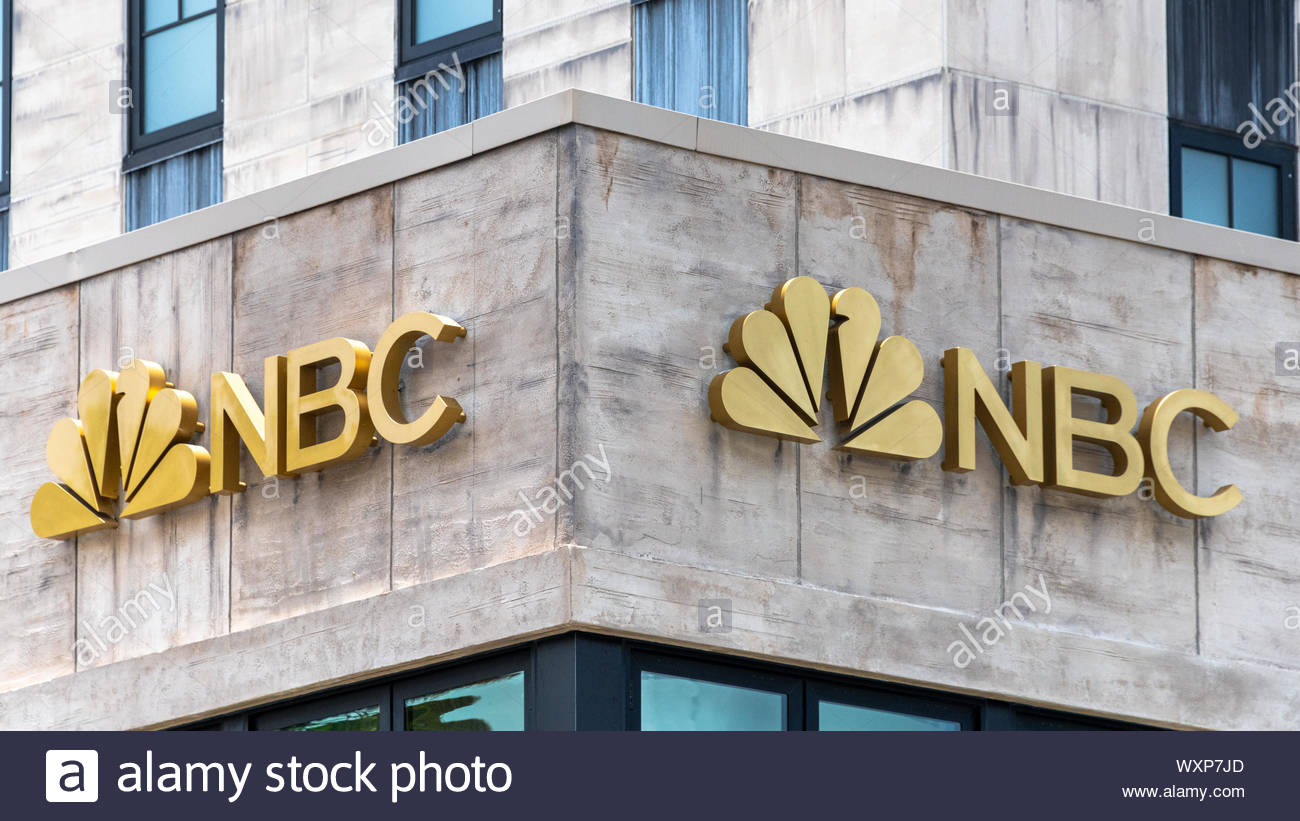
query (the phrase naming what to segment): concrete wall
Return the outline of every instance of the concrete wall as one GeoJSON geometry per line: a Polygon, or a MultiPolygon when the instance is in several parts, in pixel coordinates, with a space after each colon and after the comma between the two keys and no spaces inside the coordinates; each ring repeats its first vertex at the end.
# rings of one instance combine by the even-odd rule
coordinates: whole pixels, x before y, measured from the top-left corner
{"type": "MultiPolygon", "coordinates": [[[[1291,338],[1300,298],[1297,276],[816,176],[771,150],[769,164],[730,158],[571,124],[285,217],[0,306],[5,345],[0,442],[10,468],[1,479],[0,727],[154,727],[569,629],[590,629],[1170,726],[1300,728],[1300,631],[1285,628],[1289,608],[1300,604],[1294,442],[1300,382],[1275,370],[1275,343],[1291,338]],[[1144,403],[1181,386],[1212,389],[1243,414],[1236,429],[1219,435],[1184,422],[1173,437],[1175,469],[1203,492],[1234,481],[1247,497],[1242,507],[1200,526],[1166,515],[1148,499],[1090,500],[1035,488],[1011,488],[982,438],[974,473],[943,473],[936,458],[903,465],[731,432],[709,421],[707,385],[730,362],[720,350],[732,318],[763,305],[775,285],[796,274],[869,289],[881,303],[885,331],[913,338],[927,360],[920,397],[940,404],[939,352],[955,344],[972,347],[992,374],[999,354],[1118,374],[1144,403]],[[263,481],[245,459],[250,490],[69,542],[39,541],[25,528],[28,502],[46,474],[42,444],[55,418],[73,413],[80,375],[132,355],[155,359],[207,409],[206,374],[232,368],[261,396],[261,358],[335,334],[374,343],[393,315],[419,309],[447,313],[468,327],[466,340],[429,347],[403,378],[408,414],[443,392],[459,398],[469,422],[428,448],[376,446],[355,462],[293,480],[263,481]],[[1034,613],[971,665],[956,667],[949,645],[1016,591],[1044,584],[1054,603],[1050,613],[1034,613]],[[609,463],[569,503],[522,533],[511,513],[577,463],[609,463]],[[75,653],[131,597],[165,588],[160,610],[103,651],[75,653]],[[700,632],[698,602],[731,599],[733,632],[700,632]]],[[[625,121],[645,133],[681,125],[676,116],[629,107],[625,121]]],[[[748,153],[739,131],[713,144],[748,153]]],[[[798,144],[765,138],[792,156],[798,144]]]]}
{"type": "Polygon", "coordinates": [[[1158,212],[1168,211],[1165,2],[1061,0],[939,0],[902,4],[886,0],[756,0],[750,4],[750,125],[772,131],[1158,212]],[[1007,92],[1009,104],[1000,108],[993,95],[1007,92]]]}
{"type": "MultiPolygon", "coordinates": [[[[889,0],[749,0],[749,116],[751,125],[784,134],[1161,212],[1168,208],[1164,3],[1073,0],[982,2],[938,0],[902,4],[889,0]],[[991,96],[1003,88],[1015,95],[1014,114],[994,110],[991,96]]],[[[353,0],[228,0],[226,9],[224,197],[236,199],[394,146],[394,4],[353,0]]],[[[11,268],[114,236],[122,230],[120,171],[126,123],[112,96],[124,77],[124,5],[114,0],[86,10],[72,4],[23,4],[15,8],[11,268]]],[[[572,87],[626,99],[632,94],[632,12],[627,0],[534,0],[503,5],[505,105],[514,106],[572,87]]]]}
{"type": "Polygon", "coordinates": [[[124,76],[125,44],[125,12],[122,0],[108,0],[86,4],[13,4],[11,192],[10,267],[16,267],[85,246],[120,233],[122,227],[120,177],[126,127],[116,96],[124,76]]]}

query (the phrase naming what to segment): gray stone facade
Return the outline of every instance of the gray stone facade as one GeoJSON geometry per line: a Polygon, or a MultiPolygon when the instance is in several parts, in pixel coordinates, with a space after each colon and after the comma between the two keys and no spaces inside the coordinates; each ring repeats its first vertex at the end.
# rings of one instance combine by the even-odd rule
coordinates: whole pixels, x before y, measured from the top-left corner
{"type": "Polygon", "coordinates": [[[1300,606],[1300,505],[1297,501],[1300,376],[1276,367],[1276,344],[1299,336],[1300,288],[1290,244],[1160,217],[1143,243],[1144,213],[725,126],[570,92],[332,171],[213,208],[15,274],[0,306],[0,449],[8,466],[0,480],[0,726],[8,728],[154,728],[578,628],[1172,727],[1300,729],[1300,630],[1287,629],[1288,610],[1300,606]],[[734,317],[763,306],[774,286],[797,274],[871,291],[881,304],[885,333],[911,337],[927,361],[920,398],[942,405],[940,353],[957,344],[974,350],[991,375],[1000,355],[1117,374],[1144,404],[1178,387],[1203,387],[1230,402],[1242,420],[1225,434],[1182,420],[1171,443],[1178,475],[1204,493],[1232,481],[1246,494],[1241,507],[1200,525],[1169,516],[1147,498],[1092,500],[1037,488],[1012,488],[982,433],[976,472],[943,473],[937,457],[904,465],[727,431],[709,420],[708,382],[732,362],[720,349],[734,317]],[[42,444],[56,418],[73,414],[81,376],[131,355],[155,360],[206,409],[208,374],[233,369],[261,397],[263,358],[337,334],[373,345],[393,317],[416,309],[449,315],[469,330],[455,345],[430,344],[404,381],[408,414],[442,393],[458,398],[469,421],[430,447],[379,445],[354,462],[295,479],[264,481],[245,457],[246,491],[63,543],[36,539],[26,525],[29,501],[48,476],[42,444]],[[1054,607],[1031,615],[965,668],[954,665],[950,644],[1015,593],[1042,581],[1054,607]],[[579,460],[607,461],[556,513],[521,533],[512,514],[579,460]],[[120,640],[79,660],[75,646],[145,590],[161,605],[120,640]],[[731,632],[700,632],[698,603],[722,599],[733,603],[731,632]]]}

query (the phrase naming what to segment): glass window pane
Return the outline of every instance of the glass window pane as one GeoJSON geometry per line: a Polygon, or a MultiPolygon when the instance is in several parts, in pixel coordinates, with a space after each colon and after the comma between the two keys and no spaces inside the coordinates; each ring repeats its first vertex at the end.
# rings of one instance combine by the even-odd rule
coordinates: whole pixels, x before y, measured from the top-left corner
{"type": "Polygon", "coordinates": [[[471,27],[493,21],[494,0],[417,0],[415,11],[415,39],[417,43],[427,42],[471,27]]]}
{"type": "Polygon", "coordinates": [[[145,0],[144,19],[144,27],[146,31],[177,21],[178,4],[177,0],[145,0]]]}
{"type": "Polygon", "coordinates": [[[151,132],[215,111],[217,106],[216,15],[209,15],[145,38],[144,50],[145,65],[144,78],[144,131],[151,132]]]}
{"type": "Polygon", "coordinates": [[[525,700],[525,674],[521,671],[502,676],[405,700],[405,725],[408,730],[449,731],[519,731],[524,730],[525,700]]]}
{"type": "Polygon", "coordinates": [[[210,11],[216,7],[216,0],[183,0],[183,12],[184,16],[188,17],[204,11],[210,11]]]}
{"type": "Polygon", "coordinates": [[[641,730],[696,731],[760,730],[779,731],[786,728],[786,694],[683,677],[643,671],[640,678],[641,696],[641,730]]]}
{"type": "Polygon", "coordinates": [[[379,705],[375,705],[282,728],[287,731],[379,731],[380,711],[379,705]]]}
{"type": "Polygon", "coordinates": [[[1243,230],[1273,236],[1279,236],[1279,169],[1275,166],[1233,157],[1232,162],[1232,179],[1233,227],[1243,230]]]}
{"type": "Polygon", "coordinates": [[[821,731],[956,731],[961,729],[958,722],[833,702],[823,700],[818,703],[818,725],[821,731]]]}
{"type": "Polygon", "coordinates": [[[1228,227],[1228,159],[1225,155],[1184,147],[1181,151],[1181,176],[1182,210],[1185,218],[1228,227]]]}

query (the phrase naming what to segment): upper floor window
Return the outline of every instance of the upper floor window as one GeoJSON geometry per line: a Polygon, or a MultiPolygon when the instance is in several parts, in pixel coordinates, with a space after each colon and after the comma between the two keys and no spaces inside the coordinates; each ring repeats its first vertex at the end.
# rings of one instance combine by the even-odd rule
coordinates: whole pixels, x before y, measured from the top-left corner
{"type": "Polygon", "coordinates": [[[1171,189],[1171,213],[1176,216],[1270,236],[1296,239],[1295,199],[1295,149],[1264,144],[1248,150],[1239,138],[1207,130],[1170,124],[1171,189]]]}
{"type": "Polygon", "coordinates": [[[457,126],[503,109],[502,44],[502,0],[400,0],[398,24],[398,65],[395,73],[398,89],[395,107],[399,144],[457,126]]]}
{"type": "Polygon", "coordinates": [[[220,0],[132,0],[132,26],[130,72],[133,121],[131,146],[132,153],[214,127],[219,129],[222,121],[222,43],[224,28],[224,3],[220,0]]]}
{"type": "Polygon", "coordinates": [[[224,0],[129,0],[129,79],[130,129],[127,155],[122,166],[125,176],[125,227],[128,231],[219,202],[222,197],[222,165],[224,0]]]}
{"type": "Polygon", "coordinates": [[[1170,180],[1170,212],[1177,216],[1292,240],[1296,237],[1295,198],[1297,90],[1294,49],[1295,0],[1253,0],[1248,5],[1236,0],[1173,0],[1166,4],[1166,34],[1170,180]]]}
{"type": "Polygon", "coordinates": [[[746,0],[632,0],[634,7],[634,100],[694,115],[743,125],[747,124],[748,68],[748,29],[746,0]]]}

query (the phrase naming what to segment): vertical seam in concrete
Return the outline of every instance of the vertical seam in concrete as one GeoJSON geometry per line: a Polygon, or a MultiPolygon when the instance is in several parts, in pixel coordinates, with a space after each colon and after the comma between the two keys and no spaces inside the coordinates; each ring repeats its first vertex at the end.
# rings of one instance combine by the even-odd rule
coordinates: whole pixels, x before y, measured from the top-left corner
{"type": "MultiPolygon", "coordinates": [[[[74,537],[73,552],[73,666],[74,674],[79,671],[78,655],[76,649],[78,638],[79,610],[80,605],[79,596],[79,535],[74,537]]],[[[74,375],[74,384],[76,384],[81,372],[81,347],[83,339],[82,316],[82,293],[85,281],[77,283],[77,300],[76,304],[77,318],[76,355],[76,369],[74,375]]]]}
{"type": "MultiPolygon", "coordinates": [[[[796,579],[798,583],[802,584],[802,500],[801,477],[802,447],[795,443],[795,491],[796,513],[796,579]]],[[[793,253],[794,266],[793,277],[801,274],[799,251],[799,238],[801,218],[801,191],[805,176],[797,173],[794,183],[794,220],[793,253]]],[[[819,397],[813,397],[815,403],[819,397]]]]}
{"type": "MultiPolygon", "coordinates": [[[[1201,593],[1199,571],[1199,538],[1200,526],[1197,520],[1192,520],[1192,529],[1195,639],[1195,653],[1201,655],[1201,593]]],[[[1196,255],[1189,255],[1190,303],[1191,375],[1193,388],[1198,387],[1198,367],[1196,309],[1197,296],[1196,277],[1196,255]]],[[[1193,493],[1199,495],[1199,430],[1193,419],[1192,427],[1193,493]]]]}
{"type": "MultiPolygon", "coordinates": [[[[558,130],[553,132],[554,168],[553,218],[551,227],[553,238],[554,315],[555,369],[554,402],[553,406],[554,420],[554,455],[553,468],[557,476],[560,470],[561,429],[560,414],[560,393],[562,376],[560,330],[560,307],[561,293],[560,270],[560,247],[558,225],[560,213],[560,139],[558,130]]],[[[553,547],[558,543],[560,514],[553,518],[553,547]]]]}
{"type": "MultiPolygon", "coordinates": [[[[571,124],[567,129],[553,131],[554,180],[552,232],[553,238],[553,259],[555,330],[555,386],[553,410],[554,414],[555,456],[554,468],[557,474],[559,470],[561,439],[560,396],[562,373],[560,332],[560,306],[561,296],[559,220],[560,216],[561,164],[571,160],[576,149],[577,131],[571,124]],[[566,156],[561,156],[565,143],[560,134],[566,130],[570,136],[566,156]]],[[[573,565],[576,551],[572,544],[564,548],[567,554],[565,560],[564,621],[572,622],[574,609],[573,565]]],[[[553,522],[553,548],[557,547],[560,516],[556,515],[553,522]]],[[[569,512],[571,519],[576,519],[578,512],[571,506],[569,512]]],[[[571,238],[573,227],[570,220],[566,227],[571,238]]]]}
{"type": "MultiPolygon", "coordinates": [[[[1003,250],[1002,246],[1003,240],[1000,214],[994,214],[996,269],[997,317],[998,354],[1000,357],[1006,347],[1004,323],[1003,280],[1002,264],[1003,250]]],[[[1006,468],[1004,464],[998,469],[1003,478],[999,492],[999,562],[1000,570],[999,581],[1000,601],[1006,601],[1006,549],[1006,517],[1008,488],[1006,468]]],[[[1008,361],[1011,358],[1008,351],[1008,361]]]]}
{"type": "MultiPolygon", "coordinates": [[[[390,221],[391,226],[390,239],[390,321],[396,320],[396,254],[397,230],[397,207],[398,183],[394,182],[390,186],[390,221]]],[[[395,500],[395,446],[390,444],[390,509],[388,591],[394,590],[395,500]]]]}
{"type": "MultiPolygon", "coordinates": [[[[230,300],[229,345],[229,369],[235,372],[234,359],[236,330],[235,325],[236,290],[235,275],[235,235],[231,234],[227,239],[229,287],[230,300]]],[[[234,549],[233,538],[233,513],[236,494],[228,495],[228,543],[226,592],[227,600],[227,615],[226,634],[233,632],[233,554],[234,549]]],[[[267,385],[263,385],[263,401],[265,405],[267,385]]],[[[277,482],[279,477],[273,477],[277,482]]],[[[209,431],[209,438],[213,434],[209,431]]]]}

